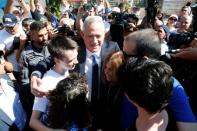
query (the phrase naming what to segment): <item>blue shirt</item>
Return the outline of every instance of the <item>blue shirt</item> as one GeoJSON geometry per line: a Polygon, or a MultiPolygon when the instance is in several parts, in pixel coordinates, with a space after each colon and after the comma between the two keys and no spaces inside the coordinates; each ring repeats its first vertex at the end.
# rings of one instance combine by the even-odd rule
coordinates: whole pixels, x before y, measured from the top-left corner
{"type": "MultiPolygon", "coordinates": [[[[173,88],[173,92],[169,102],[169,109],[172,113],[173,114],[176,121],[179,122],[189,122],[194,123],[192,122],[197,122],[195,115],[193,113],[189,103],[188,98],[184,90],[184,89],[180,83],[174,78],[173,88]]],[[[137,116],[137,108],[128,100],[126,96],[124,96],[123,100],[121,113],[120,120],[120,125],[121,129],[126,129],[136,120],[137,116]]]]}
{"type": "Polygon", "coordinates": [[[7,0],[1,0],[0,4],[0,8],[4,8],[7,2],[7,0]]]}

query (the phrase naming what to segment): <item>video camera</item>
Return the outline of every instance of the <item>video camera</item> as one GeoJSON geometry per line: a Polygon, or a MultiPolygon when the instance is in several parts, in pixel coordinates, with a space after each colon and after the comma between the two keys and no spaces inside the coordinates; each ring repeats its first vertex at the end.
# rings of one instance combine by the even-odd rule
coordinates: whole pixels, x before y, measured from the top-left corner
{"type": "Polygon", "coordinates": [[[60,35],[64,35],[72,37],[76,34],[74,32],[68,25],[64,24],[64,25],[58,28],[58,34],[60,35]]]}
{"type": "Polygon", "coordinates": [[[112,20],[112,24],[122,25],[124,28],[127,26],[130,21],[129,22],[129,18],[132,18],[133,19],[135,24],[139,21],[139,18],[134,14],[122,13],[116,12],[112,12],[110,17],[112,20]]]}
{"type": "Polygon", "coordinates": [[[172,49],[176,49],[181,47],[179,46],[189,46],[189,45],[192,41],[193,40],[195,39],[193,38],[197,38],[197,32],[192,33],[190,32],[184,32],[186,33],[172,34],[169,36],[169,38],[168,46],[172,47],[170,48],[172,49]]]}
{"type": "Polygon", "coordinates": [[[130,26],[131,21],[128,19],[131,18],[133,22],[134,20],[134,24],[136,24],[137,23],[139,19],[135,14],[121,13],[116,12],[112,12],[110,18],[112,19],[111,23],[110,32],[112,38],[112,42],[113,41],[117,42],[121,50],[123,46],[124,34],[127,31],[131,31],[132,26],[130,26]]]}

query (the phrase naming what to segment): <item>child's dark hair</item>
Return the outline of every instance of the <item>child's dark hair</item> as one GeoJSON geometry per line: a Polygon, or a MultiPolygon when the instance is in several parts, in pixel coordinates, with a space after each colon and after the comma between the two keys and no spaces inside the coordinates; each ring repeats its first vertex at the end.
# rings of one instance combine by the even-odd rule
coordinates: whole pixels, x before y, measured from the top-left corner
{"type": "Polygon", "coordinates": [[[83,76],[78,73],[73,73],[68,76],[68,77],[64,79],[59,82],[54,90],[50,92],[49,99],[50,102],[49,107],[49,123],[50,127],[55,128],[70,129],[68,128],[72,127],[73,123],[80,129],[81,128],[85,128],[90,127],[91,119],[89,109],[89,103],[86,97],[86,95],[88,91],[87,85],[87,81],[83,76]]]}

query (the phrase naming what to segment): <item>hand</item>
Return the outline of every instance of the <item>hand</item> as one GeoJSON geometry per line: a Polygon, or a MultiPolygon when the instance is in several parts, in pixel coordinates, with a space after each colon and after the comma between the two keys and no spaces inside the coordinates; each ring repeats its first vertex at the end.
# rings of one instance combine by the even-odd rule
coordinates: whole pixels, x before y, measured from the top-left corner
{"type": "Polygon", "coordinates": [[[27,40],[27,36],[23,34],[20,34],[20,48],[23,48],[21,49],[22,51],[25,45],[27,40]]]}
{"type": "Polygon", "coordinates": [[[136,27],[134,23],[128,23],[128,26],[131,28],[135,28],[136,27]]]}
{"type": "Polygon", "coordinates": [[[195,39],[191,42],[190,46],[196,48],[197,48],[197,38],[193,38],[195,39]]]}
{"type": "Polygon", "coordinates": [[[42,84],[42,80],[36,76],[32,76],[31,79],[31,93],[35,95],[37,97],[41,97],[45,95],[46,93],[41,91],[40,89],[39,89],[42,84]]]}
{"type": "Polygon", "coordinates": [[[178,53],[174,54],[172,54],[172,57],[175,58],[180,58],[190,60],[197,60],[197,48],[191,47],[187,48],[181,49],[180,50],[178,53]]]}

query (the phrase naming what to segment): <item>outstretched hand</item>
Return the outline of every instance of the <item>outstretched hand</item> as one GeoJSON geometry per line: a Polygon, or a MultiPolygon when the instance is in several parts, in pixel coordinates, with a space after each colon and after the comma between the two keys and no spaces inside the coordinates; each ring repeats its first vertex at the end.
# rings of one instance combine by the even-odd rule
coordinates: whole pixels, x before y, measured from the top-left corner
{"type": "Polygon", "coordinates": [[[34,96],[39,97],[41,97],[48,94],[48,92],[46,92],[42,91],[40,87],[41,87],[42,83],[42,80],[36,76],[32,76],[31,79],[31,92],[34,96]]]}

